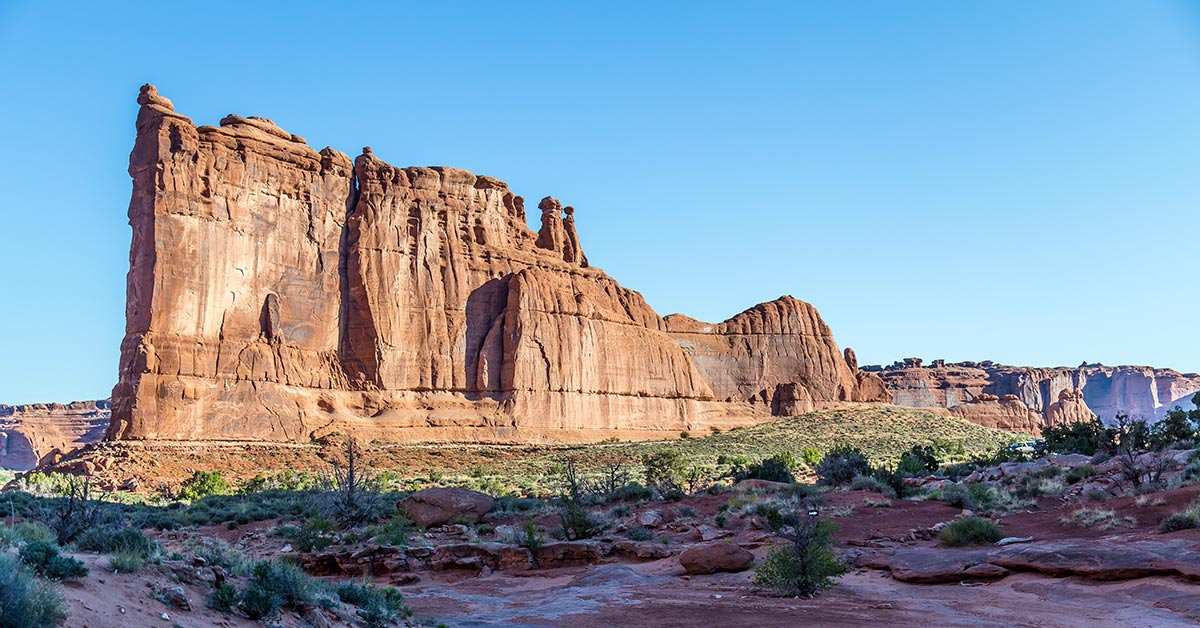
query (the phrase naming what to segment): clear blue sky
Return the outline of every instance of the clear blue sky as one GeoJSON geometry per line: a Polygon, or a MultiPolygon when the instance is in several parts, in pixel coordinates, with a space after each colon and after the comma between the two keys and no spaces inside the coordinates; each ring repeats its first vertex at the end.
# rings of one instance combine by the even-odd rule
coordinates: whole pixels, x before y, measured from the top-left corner
{"type": "Polygon", "coordinates": [[[842,346],[854,346],[863,363],[887,363],[906,356],[1028,364],[1138,363],[1200,372],[1200,9],[1195,2],[754,2],[338,3],[170,2],[120,3],[0,0],[0,190],[0,295],[0,404],[104,397],[116,380],[129,240],[127,167],[139,84],[150,81],[197,123],[214,124],[227,113],[268,116],[317,147],[331,145],[354,155],[365,144],[394,165],[451,165],[502,178],[527,199],[552,194],[575,207],[588,258],[666,314],[676,311],[715,322],[785,293],[816,304],[842,346]]]}

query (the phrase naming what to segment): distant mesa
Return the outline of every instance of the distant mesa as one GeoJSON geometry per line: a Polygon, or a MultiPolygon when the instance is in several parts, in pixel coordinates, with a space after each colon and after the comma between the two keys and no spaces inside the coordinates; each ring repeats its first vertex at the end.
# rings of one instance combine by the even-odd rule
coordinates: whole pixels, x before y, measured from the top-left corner
{"type": "Polygon", "coordinates": [[[887,367],[863,366],[864,370],[880,376],[897,405],[916,408],[944,408],[958,416],[986,426],[1039,433],[1041,426],[1089,419],[1094,415],[1110,423],[1119,412],[1150,421],[1160,419],[1175,406],[1192,408],[1191,397],[1200,390],[1200,374],[1185,374],[1169,369],[1140,366],[1108,366],[1084,363],[1077,367],[1039,368],[1001,365],[991,361],[950,363],[936,359],[927,367],[920,358],[906,358],[887,367]]]}
{"type": "Polygon", "coordinates": [[[661,317],[638,295],[590,264],[576,226],[573,208],[548,195],[539,202],[540,229],[527,227],[525,202],[502,181],[449,167],[395,167],[366,147],[356,159],[329,147],[317,151],[267,118],[227,115],[218,126],[196,126],[150,85],[143,87],[129,172],[134,182],[128,217],[133,233],[127,288],[127,323],[108,439],[304,441],[336,432],[394,441],[536,442],[660,437],[751,424],[836,403],[889,401],[890,395],[877,375],[858,370],[853,352],[843,353],[813,306],[788,296],[756,306],[720,324],[710,324],[678,315],[661,317]]]}
{"type": "Polygon", "coordinates": [[[56,463],[59,457],[83,445],[101,440],[109,424],[112,404],[107,400],[95,401],[79,401],[68,403],[44,403],[12,406],[0,404],[0,469],[27,471],[40,465],[56,463]]]}

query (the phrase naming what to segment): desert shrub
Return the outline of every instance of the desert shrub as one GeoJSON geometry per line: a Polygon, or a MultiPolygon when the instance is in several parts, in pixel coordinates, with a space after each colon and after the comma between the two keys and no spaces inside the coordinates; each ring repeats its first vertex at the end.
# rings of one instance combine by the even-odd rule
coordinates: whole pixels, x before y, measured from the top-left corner
{"type": "Polygon", "coordinates": [[[1001,529],[994,522],[977,517],[965,517],[949,523],[941,529],[938,535],[939,543],[944,546],[953,547],[990,544],[994,543],[1003,537],[1001,529]]]}
{"type": "Polygon", "coordinates": [[[58,544],[65,545],[72,542],[82,533],[93,528],[106,524],[115,513],[104,501],[103,495],[97,495],[91,488],[90,479],[73,476],[62,477],[59,488],[62,496],[37,500],[29,515],[44,524],[53,531],[58,544]]]}
{"type": "Polygon", "coordinates": [[[20,550],[21,560],[38,574],[55,581],[85,577],[89,574],[87,568],[80,560],[60,555],[60,548],[56,545],[43,541],[39,541],[28,544],[20,550]]]}
{"type": "Polygon", "coordinates": [[[56,539],[54,533],[44,525],[34,522],[21,522],[13,525],[0,524],[0,550],[9,547],[16,547],[33,542],[52,542],[56,539]]]}
{"type": "Polygon", "coordinates": [[[241,596],[239,608],[253,619],[260,619],[274,617],[282,607],[301,609],[313,604],[322,586],[297,566],[287,563],[263,560],[255,563],[251,570],[250,582],[241,596]]]}
{"type": "Polygon", "coordinates": [[[523,527],[522,534],[517,545],[530,549],[535,549],[541,546],[544,542],[544,535],[533,518],[528,519],[523,527]]]}
{"type": "Polygon", "coordinates": [[[368,469],[362,457],[361,448],[353,438],[346,438],[341,453],[341,458],[330,463],[331,473],[329,490],[324,495],[324,509],[331,519],[344,528],[355,527],[378,519],[385,512],[378,479],[374,473],[368,469]]]}
{"type": "Polygon", "coordinates": [[[1111,530],[1121,527],[1132,527],[1136,525],[1136,520],[1132,517],[1119,517],[1115,511],[1104,509],[1081,508],[1059,519],[1059,523],[1065,525],[1072,524],[1084,527],[1098,527],[1103,530],[1111,530]]]}
{"type": "MultiPolygon", "coordinates": [[[[409,539],[413,524],[407,517],[397,514],[384,524],[368,528],[368,533],[377,544],[399,547],[408,547],[409,539]]],[[[479,532],[484,533],[482,525],[479,532]]]]}
{"type": "Polygon", "coordinates": [[[743,468],[735,468],[733,472],[734,480],[757,479],[790,484],[794,482],[793,470],[797,464],[792,454],[784,452],[765,459],[758,463],[749,465],[743,468]]]}
{"type": "Polygon", "coordinates": [[[54,587],[35,578],[23,564],[13,555],[0,553],[0,628],[52,628],[63,624],[69,616],[68,607],[61,593],[54,587]]]}
{"type": "Polygon", "coordinates": [[[598,533],[605,527],[602,521],[592,516],[586,509],[588,487],[581,477],[576,462],[569,459],[562,467],[561,482],[563,493],[559,499],[559,516],[563,537],[568,540],[577,540],[590,538],[598,533]]]}
{"type": "Polygon", "coordinates": [[[368,582],[359,583],[343,582],[334,589],[338,597],[343,602],[358,607],[357,613],[370,628],[374,628],[392,625],[398,621],[411,615],[412,611],[406,603],[403,596],[397,589],[390,587],[380,587],[368,582]]]}
{"type": "Polygon", "coordinates": [[[1016,493],[1018,497],[1036,498],[1045,495],[1057,495],[1062,494],[1065,489],[1064,485],[1059,481],[1033,475],[1028,475],[1021,477],[1016,493]]]}
{"type": "Polygon", "coordinates": [[[851,490],[866,490],[882,494],[889,497],[896,498],[897,494],[891,487],[875,478],[875,476],[861,475],[853,479],[848,488],[851,490]]]}
{"type": "Polygon", "coordinates": [[[842,486],[848,484],[857,476],[870,474],[871,470],[868,460],[858,448],[848,445],[839,445],[826,454],[817,465],[815,470],[821,484],[837,486],[842,486]]]}
{"type": "Polygon", "coordinates": [[[755,568],[754,583],[776,595],[790,597],[810,597],[834,585],[834,578],[845,573],[846,568],[837,558],[833,550],[832,535],[835,526],[827,520],[819,520],[806,512],[792,511],[782,516],[772,529],[787,542],[771,549],[766,556],[755,568]]]}
{"type": "Polygon", "coordinates": [[[110,526],[97,527],[84,532],[77,538],[74,544],[79,550],[100,553],[111,553],[118,552],[135,555],[145,559],[159,551],[158,543],[148,538],[141,529],[125,526],[110,526]]]}
{"type": "Polygon", "coordinates": [[[935,496],[938,500],[955,507],[977,511],[984,511],[989,510],[997,504],[998,496],[995,490],[982,484],[948,484],[937,492],[935,496]]]}
{"type": "Polygon", "coordinates": [[[209,600],[209,606],[218,611],[224,613],[228,613],[232,611],[233,607],[238,601],[238,592],[236,587],[228,582],[222,582],[214,587],[214,591],[209,600]]]}
{"type": "Polygon", "coordinates": [[[644,455],[642,461],[646,484],[664,497],[682,491],[682,485],[687,469],[687,461],[679,451],[667,449],[644,455]]]}
{"type": "Polygon", "coordinates": [[[130,550],[119,550],[108,554],[107,561],[110,569],[120,573],[134,573],[141,570],[146,562],[146,556],[138,552],[130,550]]]}
{"type": "Polygon", "coordinates": [[[1185,529],[1200,528],[1200,500],[1195,500],[1185,510],[1172,514],[1162,520],[1159,526],[1159,531],[1166,533],[1185,529]]]}
{"type": "Polygon", "coordinates": [[[307,519],[301,526],[289,528],[290,538],[298,550],[306,552],[323,550],[332,545],[335,540],[333,524],[320,513],[316,513],[307,519]]]}
{"type": "Polygon", "coordinates": [[[183,482],[177,495],[179,499],[193,501],[209,495],[215,495],[229,493],[231,486],[222,476],[220,471],[214,471],[208,472],[197,470],[192,476],[183,482]]]}
{"type": "Polygon", "coordinates": [[[654,496],[654,492],[652,489],[635,482],[629,482],[610,495],[609,501],[623,501],[640,502],[653,500],[654,496]]]}
{"type": "Polygon", "coordinates": [[[1076,453],[1087,455],[1093,455],[1100,451],[1107,451],[1112,449],[1113,443],[1111,434],[1099,419],[1093,416],[1091,420],[1074,422],[1065,424],[1043,426],[1042,435],[1048,452],[1065,454],[1076,453]]]}
{"type": "Polygon", "coordinates": [[[1096,475],[1096,470],[1091,464],[1085,464],[1070,469],[1066,474],[1064,479],[1068,484],[1073,485],[1090,478],[1096,475]]]}
{"type": "Polygon", "coordinates": [[[630,529],[625,533],[628,539],[635,541],[647,541],[653,539],[653,534],[645,527],[638,526],[630,529]]]}
{"type": "Polygon", "coordinates": [[[823,457],[819,449],[815,447],[804,447],[800,453],[801,460],[806,466],[813,467],[821,461],[823,457]]]}
{"type": "Polygon", "coordinates": [[[269,619],[275,617],[279,614],[283,604],[282,596],[278,593],[263,586],[252,584],[243,591],[239,597],[238,608],[253,620],[269,619]]]}
{"type": "Polygon", "coordinates": [[[939,458],[933,447],[926,445],[915,445],[906,452],[901,455],[896,471],[903,477],[916,477],[928,475],[939,467],[939,458]]]}

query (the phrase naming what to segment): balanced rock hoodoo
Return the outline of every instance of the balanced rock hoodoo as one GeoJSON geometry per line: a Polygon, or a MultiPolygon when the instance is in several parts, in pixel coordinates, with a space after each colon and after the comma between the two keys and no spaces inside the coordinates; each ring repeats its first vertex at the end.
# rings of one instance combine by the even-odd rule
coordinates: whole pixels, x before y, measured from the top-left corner
{"type": "Polygon", "coordinates": [[[500,180],[452,168],[394,167],[366,149],[355,159],[329,147],[318,151],[266,118],[229,115],[216,126],[196,126],[151,86],[143,87],[129,171],[134,181],[129,217],[133,232],[127,288],[127,320],[109,439],[245,439],[300,442],[337,431],[386,440],[513,442],[649,438],[753,423],[834,403],[891,399],[878,376],[858,371],[852,353],[842,354],[814,307],[790,297],[757,306],[719,325],[655,313],[642,298],[588,263],[576,229],[573,209],[548,196],[539,203],[541,226],[536,234],[526,224],[524,200],[500,180]]]}

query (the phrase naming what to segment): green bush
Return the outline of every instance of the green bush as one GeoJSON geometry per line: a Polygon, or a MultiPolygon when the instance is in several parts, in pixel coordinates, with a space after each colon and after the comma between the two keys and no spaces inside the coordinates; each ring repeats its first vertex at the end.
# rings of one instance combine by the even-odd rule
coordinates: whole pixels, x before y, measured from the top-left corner
{"type": "Polygon", "coordinates": [[[100,526],[81,533],[74,543],[79,550],[100,553],[110,553],[119,552],[128,554],[137,555],[144,559],[160,551],[158,543],[148,538],[141,529],[123,526],[100,526]]]}
{"type": "Polygon", "coordinates": [[[146,556],[136,551],[123,549],[108,554],[107,561],[110,569],[120,573],[134,573],[140,570],[145,564],[146,560],[146,556]]]}
{"type": "Polygon", "coordinates": [[[793,470],[797,464],[791,453],[784,452],[765,459],[756,464],[752,464],[744,468],[735,468],[733,477],[738,481],[749,479],[756,479],[790,484],[794,482],[793,470]]]}
{"type": "Polygon", "coordinates": [[[1164,533],[1187,529],[1200,528],[1200,500],[1196,500],[1189,505],[1185,510],[1175,513],[1163,519],[1159,526],[1159,531],[1164,533]]]}
{"type": "Polygon", "coordinates": [[[228,613],[232,611],[233,607],[238,601],[238,592],[235,586],[227,582],[222,582],[216,586],[212,595],[209,600],[210,607],[222,613],[228,613]]]}
{"type": "Polygon", "coordinates": [[[850,484],[848,488],[851,490],[864,490],[879,493],[892,498],[899,497],[891,487],[872,476],[862,475],[855,478],[850,484]]]}
{"type": "Polygon", "coordinates": [[[541,546],[544,542],[544,537],[533,518],[529,518],[524,525],[522,535],[517,545],[533,550],[541,546]]]}
{"type": "Polygon", "coordinates": [[[955,507],[977,511],[987,511],[994,507],[999,499],[995,490],[982,484],[948,484],[935,494],[937,499],[947,504],[955,507]]]}
{"type": "Polygon", "coordinates": [[[902,454],[897,466],[897,473],[904,477],[914,477],[925,476],[934,471],[939,467],[940,462],[934,448],[926,445],[914,445],[910,450],[902,454]]]}
{"type": "Polygon", "coordinates": [[[409,543],[409,538],[413,524],[407,517],[397,514],[385,524],[368,528],[368,533],[377,544],[399,547],[407,547],[409,543]]]}
{"type": "Polygon", "coordinates": [[[846,569],[838,560],[833,550],[832,538],[833,526],[828,520],[814,521],[805,513],[786,515],[781,523],[793,528],[794,534],[784,536],[789,542],[772,548],[767,555],[755,568],[754,583],[778,596],[793,597],[801,596],[810,597],[834,584],[833,579],[845,573],[846,569]]]}
{"type": "Polygon", "coordinates": [[[640,502],[653,500],[654,496],[653,490],[636,482],[629,482],[615,492],[610,497],[610,501],[625,501],[640,502]]]}
{"type": "Polygon", "coordinates": [[[628,530],[626,534],[627,538],[634,541],[647,541],[653,539],[653,534],[645,527],[638,526],[628,530]]]}
{"type": "Polygon", "coordinates": [[[56,545],[42,541],[26,544],[20,551],[21,560],[40,575],[55,581],[85,577],[89,574],[87,567],[79,560],[69,557],[60,555],[60,548],[56,545]]]}
{"type": "Polygon", "coordinates": [[[965,517],[949,523],[939,532],[938,538],[941,545],[951,547],[992,544],[1004,537],[1001,530],[994,522],[977,517],[965,517]]]}
{"type": "Polygon", "coordinates": [[[35,578],[23,564],[13,555],[0,553],[0,628],[52,628],[63,624],[69,616],[69,610],[61,593],[54,587],[35,578]]]}
{"type": "Polygon", "coordinates": [[[1100,451],[1107,451],[1112,449],[1114,444],[1111,433],[1098,418],[1093,417],[1088,421],[1079,421],[1066,424],[1043,426],[1042,433],[1046,448],[1049,452],[1065,454],[1076,453],[1087,455],[1092,455],[1100,451]]]}
{"type": "Polygon", "coordinates": [[[0,549],[8,547],[18,547],[25,544],[39,541],[51,543],[55,541],[55,535],[48,527],[36,522],[21,522],[14,525],[0,524],[0,549]]]}
{"type": "Polygon", "coordinates": [[[361,583],[343,582],[336,587],[335,592],[341,601],[358,607],[357,614],[362,618],[369,628],[374,628],[392,625],[402,619],[412,615],[412,611],[405,602],[403,595],[397,589],[390,587],[380,587],[368,582],[361,583]]]}
{"type": "Polygon", "coordinates": [[[237,607],[252,620],[258,620],[274,618],[279,614],[283,604],[282,596],[273,590],[257,584],[252,584],[241,593],[237,607]]]}
{"type": "Polygon", "coordinates": [[[871,470],[868,460],[858,448],[848,445],[839,445],[826,454],[822,460],[818,463],[815,470],[821,484],[836,486],[841,486],[851,483],[857,476],[870,474],[871,470]]]}
{"type": "Polygon", "coordinates": [[[178,495],[180,499],[193,501],[206,496],[224,494],[230,492],[230,485],[222,476],[220,471],[205,472],[196,470],[193,475],[182,483],[178,495]]]}
{"type": "Polygon", "coordinates": [[[1084,464],[1073,468],[1068,471],[1064,478],[1067,483],[1073,485],[1096,475],[1096,469],[1091,465],[1084,464]]]}
{"type": "Polygon", "coordinates": [[[291,538],[297,549],[304,552],[324,550],[334,543],[333,524],[319,513],[308,518],[306,522],[300,527],[291,529],[291,538]]]}
{"type": "Polygon", "coordinates": [[[823,457],[820,451],[817,447],[804,447],[800,453],[801,461],[809,467],[813,467],[821,461],[823,457]]]}

